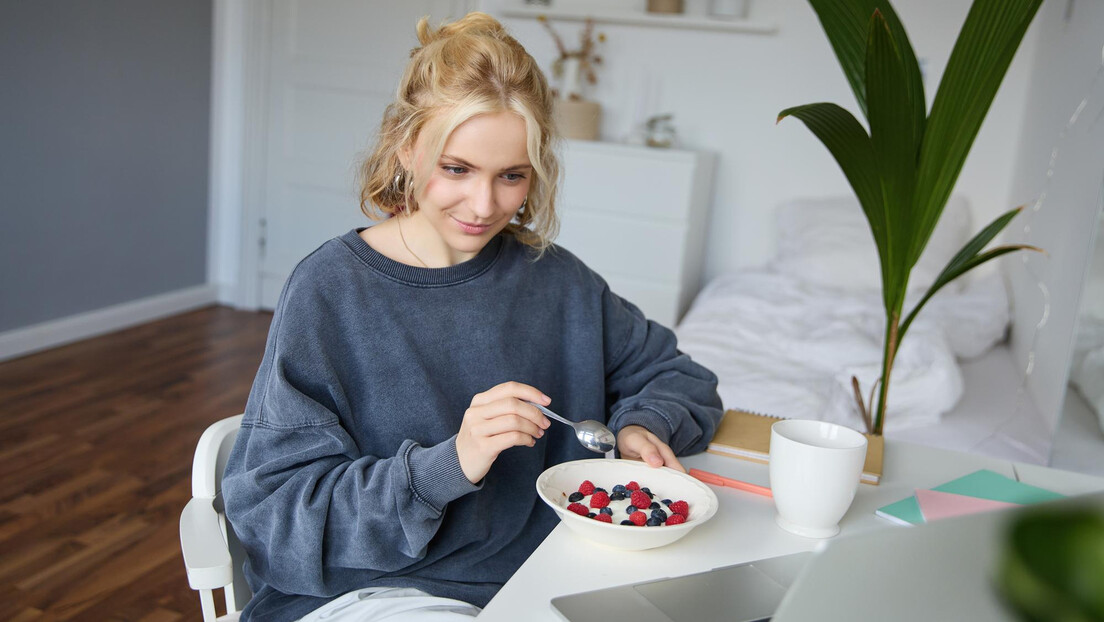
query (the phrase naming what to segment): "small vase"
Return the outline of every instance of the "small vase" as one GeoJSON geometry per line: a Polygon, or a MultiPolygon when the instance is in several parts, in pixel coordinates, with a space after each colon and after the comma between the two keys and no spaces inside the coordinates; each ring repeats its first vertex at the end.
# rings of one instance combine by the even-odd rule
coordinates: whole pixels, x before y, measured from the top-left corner
{"type": "Polygon", "coordinates": [[[564,99],[575,100],[582,99],[583,95],[582,90],[582,78],[580,70],[580,59],[576,57],[569,57],[562,60],[562,66],[560,97],[564,99]]]}

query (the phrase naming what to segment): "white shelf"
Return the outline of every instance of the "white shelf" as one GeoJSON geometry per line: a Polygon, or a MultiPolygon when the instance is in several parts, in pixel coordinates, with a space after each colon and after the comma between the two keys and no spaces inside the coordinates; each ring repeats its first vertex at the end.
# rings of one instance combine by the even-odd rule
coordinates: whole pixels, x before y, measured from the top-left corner
{"type": "Polygon", "coordinates": [[[549,20],[562,21],[584,21],[589,18],[597,24],[614,24],[727,32],[739,32],[757,34],[772,34],[778,31],[777,25],[753,20],[737,18],[711,18],[702,16],[682,15],[668,15],[628,12],[589,12],[577,10],[556,9],[552,7],[513,6],[501,8],[500,13],[507,17],[535,18],[544,14],[549,20]]]}

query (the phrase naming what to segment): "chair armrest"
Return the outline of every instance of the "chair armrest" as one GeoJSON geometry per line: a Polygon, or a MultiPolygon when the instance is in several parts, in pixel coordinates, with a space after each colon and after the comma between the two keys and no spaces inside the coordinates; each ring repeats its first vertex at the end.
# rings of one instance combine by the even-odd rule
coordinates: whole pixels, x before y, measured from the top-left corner
{"type": "Polygon", "coordinates": [[[222,529],[219,516],[214,508],[212,499],[193,497],[185,506],[180,519],[180,538],[189,584],[193,590],[216,589],[224,587],[233,582],[233,569],[231,557],[222,529]]]}

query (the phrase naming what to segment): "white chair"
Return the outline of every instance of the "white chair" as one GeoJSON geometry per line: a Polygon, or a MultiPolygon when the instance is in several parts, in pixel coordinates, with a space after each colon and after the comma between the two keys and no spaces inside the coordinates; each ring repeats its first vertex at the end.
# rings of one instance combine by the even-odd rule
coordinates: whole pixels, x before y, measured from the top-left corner
{"type": "Polygon", "coordinates": [[[245,558],[244,550],[226,519],[221,494],[221,481],[226,462],[239,431],[242,414],[218,421],[208,427],[200,437],[194,457],[192,472],[192,498],[186,505],[180,517],[180,531],[181,545],[190,588],[199,591],[204,622],[225,622],[238,620],[241,610],[252,595],[242,573],[242,563],[245,558]],[[224,592],[227,614],[216,618],[214,591],[221,588],[224,592]]]}

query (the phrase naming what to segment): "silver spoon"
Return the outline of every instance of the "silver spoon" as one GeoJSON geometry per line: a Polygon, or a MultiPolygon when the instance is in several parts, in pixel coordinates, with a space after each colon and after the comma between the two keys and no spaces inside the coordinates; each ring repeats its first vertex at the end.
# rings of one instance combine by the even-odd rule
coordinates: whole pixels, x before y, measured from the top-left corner
{"type": "Polygon", "coordinates": [[[549,418],[570,426],[575,429],[577,439],[585,448],[598,453],[609,453],[616,447],[616,438],[613,432],[600,422],[593,420],[586,420],[579,422],[574,422],[562,417],[541,405],[529,402],[549,418]]]}

